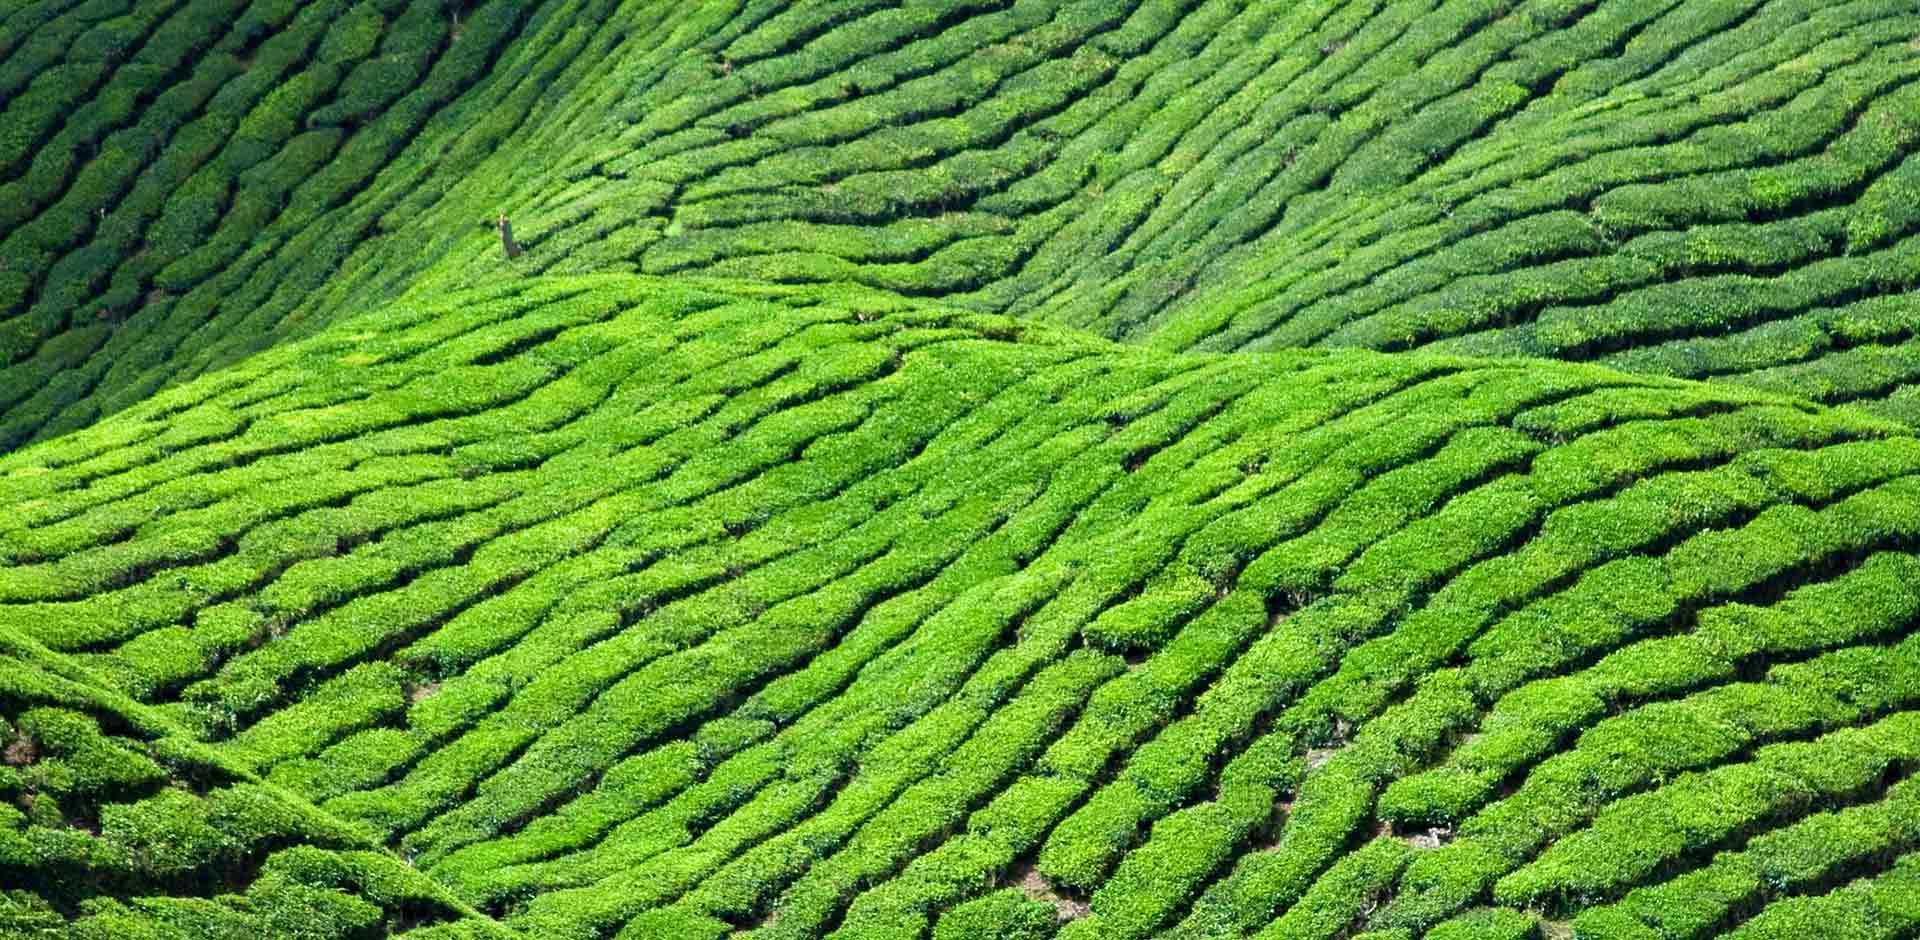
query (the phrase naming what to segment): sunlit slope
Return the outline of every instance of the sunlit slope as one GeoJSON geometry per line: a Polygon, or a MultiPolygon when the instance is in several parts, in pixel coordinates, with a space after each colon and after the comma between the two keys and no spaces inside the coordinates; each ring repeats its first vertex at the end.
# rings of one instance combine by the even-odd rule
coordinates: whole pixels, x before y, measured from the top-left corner
{"type": "MultiPolygon", "coordinates": [[[[1581,937],[1774,936],[1809,917],[1900,933],[1912,922],[1920,688],[1920,444],[1898,424],[1749,391],[1565,364],[1357,352],[1173,357],[1032,324],[845,289],[724,289],[627,276],[533,279],[363,316],[156,396],[90,428],[0,458],[0,638],[59,660],[11,670],[5,718],[35,756],[0,777],[17,805],[65,797],[48,729],[89,726],[32,716],[58,675],[94,683],[47,708],[142,716],[118,737],[201,739],[210,761],[314,812],[312,825],[233,848],[267,875],[367,840],[505,928],[529,937],[986,937],[1328,937],[1515,937],[1574,921],[1581,937]]],[[[52,858],[22,844],[85,844],[84,824],[7,809],[0,878],[15,908],[38,909],[52,858]]],[[[108,797],[129,820],[196,797],[146,775],[108,797]]],[[[425,891],[404,881],[365,888],[394,905],[425,891]]],[[[465,929],[451,901],[428,907],[437,929],[465,929]]],[[[158,878],[113,897],[177,892],[158,878]]]]}
{"type": "Polygon", "coordinates": [[[1007,0],[732,2],[167,2],[91,1],[18,5],[0,24],[0,444],[65,432],[206,369],[417,290],[429,295],[527,273],[629,272],[862,285],[1178,349],[1222,351],[1327,345],[1603,361],[1626,370],[1737,382],[1914,419],[1915,223],[1920,14],[1908,0],[1448,0],[1444,2],[1007,0]],[[505,210],[529,253],[509,265],[489,224],[505,210]]]}

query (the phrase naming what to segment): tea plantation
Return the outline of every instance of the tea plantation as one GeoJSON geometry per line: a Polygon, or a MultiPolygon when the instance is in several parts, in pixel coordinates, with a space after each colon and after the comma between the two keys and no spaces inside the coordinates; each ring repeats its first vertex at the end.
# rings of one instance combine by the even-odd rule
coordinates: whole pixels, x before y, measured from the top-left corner
{"type": "Polygon", "coordinates": [[[729,940],[1659,940],[1920,937],[1920,187],[1920,7],[1911,0],[479,0],[25,0],[0,8],[0,939],[729,940]]]}

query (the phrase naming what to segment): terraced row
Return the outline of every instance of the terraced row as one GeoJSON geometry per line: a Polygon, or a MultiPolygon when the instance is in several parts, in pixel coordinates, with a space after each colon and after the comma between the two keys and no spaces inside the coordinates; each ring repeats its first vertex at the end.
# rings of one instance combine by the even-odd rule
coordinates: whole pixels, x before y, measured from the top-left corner
{"type": "MultiPolygon", "coordinates": [[[[1908,892],[1907,771],[1915,765],[1920,444],[1900,424],[1757,392],[1566,365],[1358,352],[1176,357],[856,287],[720,288],[640,277],[530,278],[430,303],[400,303],[182,386],[87,429],[0,459],[0,634],[156,737],[174,739],[332,826],[323,851],[377,843],[446,890],[428,928],[560,937],[960,937],[1519,936],[1571,917],[1580,935],[1637,937],[1684,907],[1696,934],[1870,915],[1908,892]],[[1856,848],[1806,853],[1837,825],[1872,836],[1856,848]]],[[[4,710],[25,760],[11,792],[65,801],[39,753],[72,752],[23,693],[4,710]]],[[[269,874],[302,848],[271,840],[193,843],[177,870],[212,870],[237,851],[269,874]]],[[[184,798],[149,774],[86,805],[93,818],[134,818],[184,798]]],[[[76,900],[37,886],[38,856],[0,857],[0,878],[30,910],[72,914],[76,900]]],[[[149,874],[118,895],[115,917],[158,916],[188,903],[132,900],[207,893],[149,874]]],[[[93,840],[22,809],[20,839],[93,840]]],[[[418,911],[418,888],[371,888],[374,910],[418,911]]]]}

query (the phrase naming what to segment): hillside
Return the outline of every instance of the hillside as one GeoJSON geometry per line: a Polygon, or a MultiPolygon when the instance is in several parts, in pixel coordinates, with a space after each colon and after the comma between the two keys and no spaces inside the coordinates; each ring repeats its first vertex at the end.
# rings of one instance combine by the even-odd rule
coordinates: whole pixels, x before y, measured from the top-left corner
{"type": "Polygon", "coordinates": [[[1912,937],[1920,924],[1920,445],[1913,351],[1920,9],[1901,2],[873,2],[656,4],[79,0],[0,6],[0,351],[0,937],[466,938],[1646,940],[1912,937]],[[493,220],[504,212],[525,253],[504,258],[493,220]]]}
{"type": "Polygon", "coordinates": [[[127,406],[159,388],[422,287],[477,286],[513,272],[699,274],[777,282],[847,282],[1090,330],[1167,349],[1223,350],[1323,346],[1597,360],[1629,371],[1733,381],[1915,420],[1912,306],[1920,165],[1908,160],[1920,128],[1915,10],[1902,1],[1582,0],[1417,3],[1050,0],[830,0],[676,5],[585,1],[514,3],[88,0],[24,5],[0,22],[0,362],[0,441],[55,435],[127,406]],[[530,253],[508,269],[484,234],[498,211],[510,212],[530,253]]]}

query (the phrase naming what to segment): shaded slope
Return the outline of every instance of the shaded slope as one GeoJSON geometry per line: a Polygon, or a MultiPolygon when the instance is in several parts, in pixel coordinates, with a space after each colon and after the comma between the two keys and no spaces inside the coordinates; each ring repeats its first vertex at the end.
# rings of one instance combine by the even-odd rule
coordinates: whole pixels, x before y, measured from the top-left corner
{"type": "Polygon", "coordinates": [[[76,427],[146,396],[163,384],[258,349],[282,329],[287,310],[326,280],[386,213],[411,200],[438,198],[435,174],[457,174],[496,142],[502,128],[476,126],[476,114],[506,115],[511,76],[489,76],[527,12],[519,4],[418,2],[302,3],[232,0],[139,3],[92,0],[84,3],[19,5],[0,25],[0,391],[0,447],[76,427]]]}
{"type": "MultiPolygon", "coordinates": [[[[1908,3],[1756,3],[1293,3],[797,5],[745,27],[733,18],[672,62],[616,48],[607,74],[646,76],[634,89],[514,147],[506,162],[557,167],[564,185],[533,174],[499,192],[535,248],[528,269],[710,274],[766,281],[847,281],[1075,326],[1171,349],[1221,350],[1321,345],[1604,360],[1627,370],[1747,382],[1912,419],[1913,217],[1920,18],[1908,3]]],[[[441,273],[492,276],[487,244],[470,239],[441,273]]]]}
{"type": "MultiPolygon", "coordinates": [[[[1680,910],[1652,899],[1677,877],[1730,886],[1701,928],[1784,921],[1849,878],[1819,909],[1853,910],[1910,883],[1907,772],[1920,756],[1914,669],[1920,444],[1899,425],[1759,393],[1564,364],[1360,352],[1168,357],[1023,322],[852,290],[705,287],[636,277],[537,278],[359,318],[168,392],[93,427],[0,459],[0,629],[42,643],[231,764],[317,807],[335,826],[382,844],[479,910],[529,937],[956,936],[968,919],[1054,930],[1054,897],[1087,899],[1059,936],[1328,936],[1365,928],[1532,931],[1534,911],[1614,928],[1680,910]],[[1860,851],[1810,859],[1791,849],[1840,824],[1874,834],[1860,851]],[[992,890],[1025,882],[1043,901],[992,890]]],[[[0,879],[31,885],[35,867],[12,861],[0,879]]]]}
{"type": "Polygon", "coordinates": [[[487,285],[507,272],[486,224],[506,209],[530,252],[511,267],[521,273],[633,272],[787,282],[850,282],[1183,350],[1340,346],[1601,360],[1625,370],[1741,382],[1913,419],[1914,151],[1920,14],[1902,0],[1448,0],[1439,3],[1042,0],[652,4],[591,0],[471,4],[455,30],[443,3],[133,4],[103,1],[18,11],[0,43],[0,87],[19,89],[1,114],[7,219],[0,441],[66,432],[184,377],[404,294],[487,285]]]}
{"type": "Polygon", "coordinates": [[[512,936],[452,898],[445,889],[297,797],[264,782],[44,647],[10,632],[0,633],[0,738],[0,797],[0,932],[10,937],[210,938],[407,936],[421,940],[512,936]]]}

